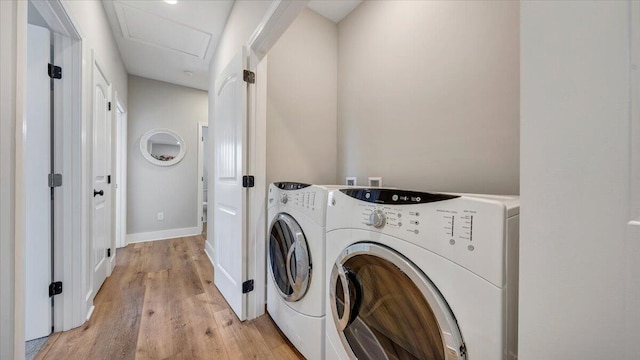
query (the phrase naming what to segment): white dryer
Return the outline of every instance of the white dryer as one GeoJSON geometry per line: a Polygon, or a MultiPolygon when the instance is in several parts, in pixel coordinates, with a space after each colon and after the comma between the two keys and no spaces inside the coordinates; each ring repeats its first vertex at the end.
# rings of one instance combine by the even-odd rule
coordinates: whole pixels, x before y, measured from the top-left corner
{"type": "Polygon", "coordinates": [[[519,198],[479,195],[425,193],[386,189],[344,189],[330,192],[327,213],[326,263],[327,279],[326,359],[454,359],[489,360],[517,358],[517,319],[519,198]]]}
{"type": "Polygon", "coordinates": [[[268,252],[267,310],[274,321],[295,347],[308,359],[324,359],[325,281],[325,218],[329,187],[289,182],[280,182],[269,185],[268,202],[269,237],[267,246],[268,252]]]}

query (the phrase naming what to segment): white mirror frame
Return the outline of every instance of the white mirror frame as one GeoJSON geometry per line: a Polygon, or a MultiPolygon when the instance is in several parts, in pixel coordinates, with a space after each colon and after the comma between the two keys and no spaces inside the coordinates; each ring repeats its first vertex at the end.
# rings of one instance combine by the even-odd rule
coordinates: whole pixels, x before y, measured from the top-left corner
{"type": "Polygon", "coordinates": [[[145,133],[141,138],[139,146],[141,152],[144,158],[154,165],[163,166],[169,166],[174,165],[181,161],[184,157],[186,153],[186,144],[183,138],[179,135],[173,131],[168,129],[154,129],[145,133]],[[180,145],[180,152],[175,157],[175,158],[169,161],[162,161],[155,158],[148,152],[147,147],[147,142],[153,135],[162,133],[167,134],[175,137],[179,141],[180,145]]]}

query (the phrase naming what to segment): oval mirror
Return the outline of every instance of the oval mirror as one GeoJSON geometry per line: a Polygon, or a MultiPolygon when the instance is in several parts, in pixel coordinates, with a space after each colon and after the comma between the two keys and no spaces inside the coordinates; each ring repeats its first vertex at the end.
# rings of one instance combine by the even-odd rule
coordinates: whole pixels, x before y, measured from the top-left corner
{"type": "Polygon", "coordinates": [[[171,166],[181,161],[186,152],[186,144],[180,135],[168,129],[155,129],[149,131],[143,135],[140,141],[140,150],[143,156],[150,162],[156,165],[163,166],[171,166]]]}

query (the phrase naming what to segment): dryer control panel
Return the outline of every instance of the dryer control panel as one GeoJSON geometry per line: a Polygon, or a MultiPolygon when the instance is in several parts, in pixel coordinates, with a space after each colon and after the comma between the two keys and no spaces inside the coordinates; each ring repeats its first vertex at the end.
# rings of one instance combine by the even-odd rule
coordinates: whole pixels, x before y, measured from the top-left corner
{"type": "Polygon", "coordinates": [[[328,190],[319,186],[295,183],[274,183],[269,186],[268,203],[268,207],[276,206],[280,207],[279,211],[287,212],[289,209],[298,211],[308,216],[318,223],[324,226],[324,222],[326,211],[327,196],[328,190]]]}
{"type": "Polygon", "coordinates": [[[498,200],[448,194],[424,193],[391,189],[346,189],[329,193],[327,215],[327,232],[338,229],[357,229],[369,231],[368,239],[357,239],[375,241],[376,233],[385,234],[409,242],[438,254],[472,271],[498,286],[502,286],[504,281],[504,264],[505,230],[507,214],[505,204],[498,200]]]}

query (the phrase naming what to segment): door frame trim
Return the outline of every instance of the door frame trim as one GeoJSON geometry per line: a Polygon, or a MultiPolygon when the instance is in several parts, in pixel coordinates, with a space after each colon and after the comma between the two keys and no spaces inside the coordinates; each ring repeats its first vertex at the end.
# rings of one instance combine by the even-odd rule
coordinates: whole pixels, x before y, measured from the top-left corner
{"type": "Polygon", "coordinates": [[[249,50],[248,69],[256,73],[256,81],[255,86],[249,86],[248,95],[248,120],[247,133],[248,173],[254,175],[255,181],[254,187],[249,189],[249,198],[247,212],[247,248],[246,273],[248,279],[254,279],[254,291],[247,293],[247,319],[254,319],[265,313],[267,272],[266,267],[266,254],[267,216],[266,149],[267,57],[268,52],[299,15],[307,6],[308,0],[295,1],[273,0],[261,21],[245,45],[249,50]]]}
{"type": "MultiPolygon", "coordinates": [[[[66,78],[71,80],[60,87],[62,100],[55,99],[58,109],[64,114],[61,135],[64,141],[69,141],[60,153],[56,155],[55,163],[61,163],[63,179],[60,213],[56,215],[56,224],[59,228],[60,239],[53,249],[57,259],[54,270],[54,276],[65,283],[65,291],[56,298],[53,324],[57,331],[70,329],[78,326],[85,322],[82,297],[83,279],[83,236],[86,230],[81,216],[87,209],[86,183],[85,172],[88,165],[86,154],[89,144],[83,140],[86,134],[87,120],[82,107],[85,97],[83,90],[84,70],[82,62],[84,51],[84,37],[66,4],[59,0],[44,2],[32,2],[51,28],[69,40],[70,47],[60,55],[66,78]],[[63,191],[70,187],[81,191],[63,191]]],[[[24,272],[25,220],[25,176],[23,164],[25,158],[24,143],[24,133],[26,98],[26,50],[27,46],[26,29],[28,22],[28,2],[15,2],[11,9],[15,14],[15,63],[10,72],[15,71],[15,142],[14,241],[13,286],[7,290],[13,294],[13,346],[12,353],[14,358],[24,358],[25,284],[24,272]]]]}
{"type": "Polygon", "coordinates": [[[116,249],[127,245],[126,237],[127,191],[126,181],[127,177],[127,123],[127,114],[126,109],[117,91],[114,91],[114,95],[115,109],[113,119],[114,137],[115,141],[111,141],[114,146],[113,157],[115,161],[113,168],[115,172],[114,180],[115,184],[113,191],[114,207],[114,235],[113,237],[112,270],[115,265],[116,249]]]}
{"type": "Polygon", "coordinates": [[[206,127],[207,134],[209,130],[207,122],[198,122],[198,136],[197,159],[198,172],[197,183],[197,187],[198,191],[197,196],[197,227],[201,230],[199,230],[201,234],[203,230],[204,216],[204,212],[203,208],[204,204],[203,200],[205,179],[203,181],[204,171],[204,153],[206,150],[204,147],[204,142],[203,140],[205,128],[206,127]]]}

